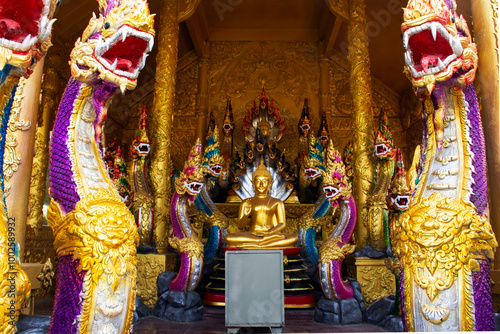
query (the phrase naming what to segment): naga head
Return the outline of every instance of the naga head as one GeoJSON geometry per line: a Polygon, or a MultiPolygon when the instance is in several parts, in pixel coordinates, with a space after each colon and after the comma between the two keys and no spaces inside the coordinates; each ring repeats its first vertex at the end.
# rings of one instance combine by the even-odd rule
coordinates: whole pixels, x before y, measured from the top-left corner
{"type": "Polygon", "coordinates": [[[409,207],[411,195],[410,190],[407,184],[406,179],[402,154],[400,148],[397,148],[396,153],[396,161],[394,174],[392,178],[387,197],[387,204],[389,209],[395,211],[406,211],[409,207]]]}
{"type": "Polygon", "coordinates": [[[202,188],[204,179],[203,170],[201,164],[202,157],[201,148],[201,144],[200,139],[197,139],[196,144],[192,148],[184,165],[184,169],[176,179],[175,184],[176,191],[180,196],[186,193],[189,197],[189,201],[192,203],[200,192],[202,188]]]}
{"type": "Polygon", "coordinates": [[[317,137],[322,145],[325,147],[327,146],[329,138],[329,134],[327,120],[325,111],[323,111],[322,114],[321,120],[320,127],[318,131],[317,137]]]}
{"type": "Polygon", "coordinates": [[[426,87],[431,94],[436,82],[446,81],[456,74],[456,78],[459,84],[469,84],[473,82],[477,66],[477,47],[472,41],[471,35],[466,22],[464,18],[456,13],[456,0],[410,0],[404,11],[404,21],[401,27],[404,47],[405,47],[405,73],[415,88],[426,87]]]}
{"type": "Polygon", "coordinates": [[[120,88],[122,92],[135,88],[140,70],[145,66],[146,59],[154,44],[154,15],[150,15],[149,8],[146,0],[99,0],[100,15],[92,17],[81,38],[77,40],[71,54],[71,73],[77,79],[83,82],[91,82],[100,79],[120,88]]]}
{"type": "Polygon", "coordinates": [[[310,129],[311,129],[311,121],[308,104],[308,101],[309,100],[305,99],[304,104],[302,111],[301,116],[299,120],[298,127],[299,135],[301,136],[308,137],[310,129]]]}
{"type": "Polygon", "coordinates": [[[215,177],[218,177],[221,173],[224,164],[224,160],[220,152],[219,145],[219,134],[217,126],[215,126],[213,132],[209,132],[207,140],[207,145],[204,152],[202,166],[205,174],[210,174],[215,177]]]}
{"type": "Polygon", "coordinates": [[[322,172],[323,176],[323,192],[332,205],[338,205],[338,199],[342,198],[345,199],[349,198],[351,191],[351,186],[347,177],[345,167],[340,154],[334,146],[332,140],[329,140],[326,157],[326,170],[322,172]]]}
{"type": "Polygon", "coordinates": [[[231,101],[232,100],[228,99],[227,102],[222,128],[224,135],[224,136],[229,137],[231,136],[234,130],[234,124],[232,108],[231,101]]]}
{"type": "Polygon", "coordinates": [[[378,159],[383,159],[392,158],[394,155],[394,148],[392,136],[392,132],[389,126],[386,111],[387,110],[383,109],[380,114],[379,127],[375,140],[375,154],[378,159]]]}
{"type": "Polygon", "coordinates": [[[130,154],[133,159],[140,158],[144,158],[148,156],[150,152],[151,142],[148,136],[147,123],[147,113],[146,108],[144,105],[142,108],[139,124],[135,133],[135,136],[132,142],[130,149],[130,154]]]}
{"type": "Polygon", "coordinates": [[[59,2],[58,0],[0,0],[0,70],[15,68],[20,72],[19,75],[29,74],[36,63],[44,56],[51,44],[50,38],[52,26],[55,21],[52,17],[59,2]]]}
{"type": "Polygon", "coordinates": [[[313,180],[321,176],[323,171],[325,170],[324,159],[325,154],[323,145],[321,143],[314,135],[312,132],[309,139],[309,152],[305,160],[305,164],[304,173],[306,178],[313,180]]]}

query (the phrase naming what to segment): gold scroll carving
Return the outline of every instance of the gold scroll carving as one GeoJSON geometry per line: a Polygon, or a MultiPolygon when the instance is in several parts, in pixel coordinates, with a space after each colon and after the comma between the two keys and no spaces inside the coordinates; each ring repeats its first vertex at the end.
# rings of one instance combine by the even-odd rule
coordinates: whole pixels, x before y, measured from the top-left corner
{"type": "MultiPolygon", "coordinates": [[[[361,291],[367,306],[371,304],[375,301],[381,298],[396,293],[396,282],[394,274],[385,266],[385,259],[374,259],[359,257],[355,259],[355,276],[361,287],[361,291]]],[[[352,266],[352,260],[351,262],[351,268],[352,266]]]]}
{"type": "Polygon", "coordinates": [[[358,208],[358,219],[355,234],[358,248],[363,248],[366,244],[368,227],[370,223],[366,204],[373,182],[373,163],[372,158],[374,146],[374,133],[371,94],[370,60],[368,48],[368,38],[366,32],[365,0],[349,0],[350,18],[348,24],[348,58],[351,65],[350,72],[350,89],[353,101],[353,121],[352,128],[353,132],[354,166],[355,179],[353,188],[358,208]]]}
{"type": "Polygon", "coordinates": [[[154,308],[157,300],[157,284],[156,282],[159,275],[166,270],[166,254],[137,254],[137,295],[149,308],[154,308]]]}

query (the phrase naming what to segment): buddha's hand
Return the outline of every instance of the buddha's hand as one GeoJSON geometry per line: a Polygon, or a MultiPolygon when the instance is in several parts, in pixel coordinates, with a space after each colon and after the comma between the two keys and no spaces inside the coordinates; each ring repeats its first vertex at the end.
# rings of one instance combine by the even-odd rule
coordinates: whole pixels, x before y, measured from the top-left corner
{"type": "Polygon", "coordinates": [[[243,214],[246,216],[250,215],[252,209],[252,205],[249,200],[245,200],[241,205],[242,205],[243,214]]]}

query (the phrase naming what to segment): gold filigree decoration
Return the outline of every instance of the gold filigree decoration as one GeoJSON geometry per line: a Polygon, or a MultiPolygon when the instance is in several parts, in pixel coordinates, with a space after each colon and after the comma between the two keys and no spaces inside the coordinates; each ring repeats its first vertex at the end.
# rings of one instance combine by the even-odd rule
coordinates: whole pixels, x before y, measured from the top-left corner
{"type": "Polygon", "coordinates": [[[400,220],[395,233],[396,238],[394,244],[395,254],[400,258],[403,265],[412,272],[415,283],[425,290],[430,300],[433,301],[441,291],[448,289],[452,284],[459,270],[463,269],[467,271],[479,269],[476,258],[485,258],[492,259],[497,243],[489,222],[483,217],[477,216],[474,206],[455,201],[438,193],[433,193],[429,198],[423,199],[418,203],[410,207],[408,211],[400,216],[400,220]],[[426,274],[427,270],[431,275],[426,274]]]}
{"type": "Polygon", "coordinates": [[[53,281],[55,274],[54,267],[52,263],[50,257],[43,266],[41,271],[36,277],[41,283],[42,287],[42,291],[39,295],[43,296],[47,294],[50,289],[53,285],[53,281]]]}
{"type": "Polygon", "coordinates": [[[205,225],[209,227],[217,226],[217,227],[226,229],[229,225],[228,218],[219,210],[215,210],[212,215],[213,216],[210,216],[202,211],[200,211],[197,215],[196,220],[205,225]]]}
{"type": "Polygon", "coordinates": [[[12,176],[19,168],[21,161],[21,156],[17,151],[17,146],[18,144],[16,136],[16,131],[25,131],[30,129],[31,125],[29,121],[27,122],[19,118],[21,111],[21,103],[24,96],[24,87],[27,81],[26,77],[22,77],[19,81],[14,98],[8,123],[5,141],[4,162],[3,166],[4,172],[4,180],[7,184],[5,186],[5,197],[9,196],[10,185],[8,182],[12,176]]]}
{"type": "Polygon", "coordinates": [[[395,287],[396,287],[394,274],[383,265],[359,265],[356,261],[357,271],[357,279],[361,285],[362,293],[365,299],[366,304],[369,305],[381,298],[395,293],[395,287]]]}
{"type": "Polygon", "coordinates": [[[136,247],[138,243],[138,234],[133,216],[117,195],[104,189],[100,189],[97,193],[90,194],[80,200],[73,211],[64,216],[60,207],[55,201],[51,201],[46,217],[54,232],[55,238],[54,245],[59,256],[70,255],[80,260],[78,269],[86,272],[84,279],[86,290],[83,298],[80,330],[85,333],[90,323],[90,318],[93,313],[93,306],[96,288],[100,281],[106,282],[114,293],[122,281],[132,279],[125,328],[129,328],[134,306],[136,267],[136,247]]]}
{"type": "Polygon", "coordinates": [[[204,247],[200,240],[195,234],[189,235],[191,236],[180,239],[174,236],[169,238],[168,241],[171,247],[179,251],[179,253],[188,253],[188,255],[191,259],[194,255],[197,258],[202,258],[203,256],[204,247]]]}
{"type": "Polygon", "coordinates": [[[137,254],[137,295],[149,308],[154,308],[157,298],[157,286],[156,282],[158,275],[167,270],[165,264],[166,259],[165,255],[153,254],[137,254]]]}
{"type": "Polygon", "coordinates": [[[353,253],[355,249],[355,245],[351,244],[344,244],[340,246],[338,245],[342,244],[341,238],[330,238],[322,244],[319,250],[319,259],[321,263],[328,263],[333,260],[344,260],[345,256],[353,253]]]}

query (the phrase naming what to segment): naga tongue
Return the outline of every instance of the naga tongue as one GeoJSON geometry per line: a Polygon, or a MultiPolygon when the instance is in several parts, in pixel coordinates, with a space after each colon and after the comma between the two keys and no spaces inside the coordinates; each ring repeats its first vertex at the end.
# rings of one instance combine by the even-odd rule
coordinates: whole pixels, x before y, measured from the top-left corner
{"type": "Polygon", "coordinates": [[[434,55],[425,55],[427,56],[423,56],[421,60],[421,65],[425,73],[427,73],[430,64],[433,67],[437,67],[439,62],[439,57],[434,55]]]}

